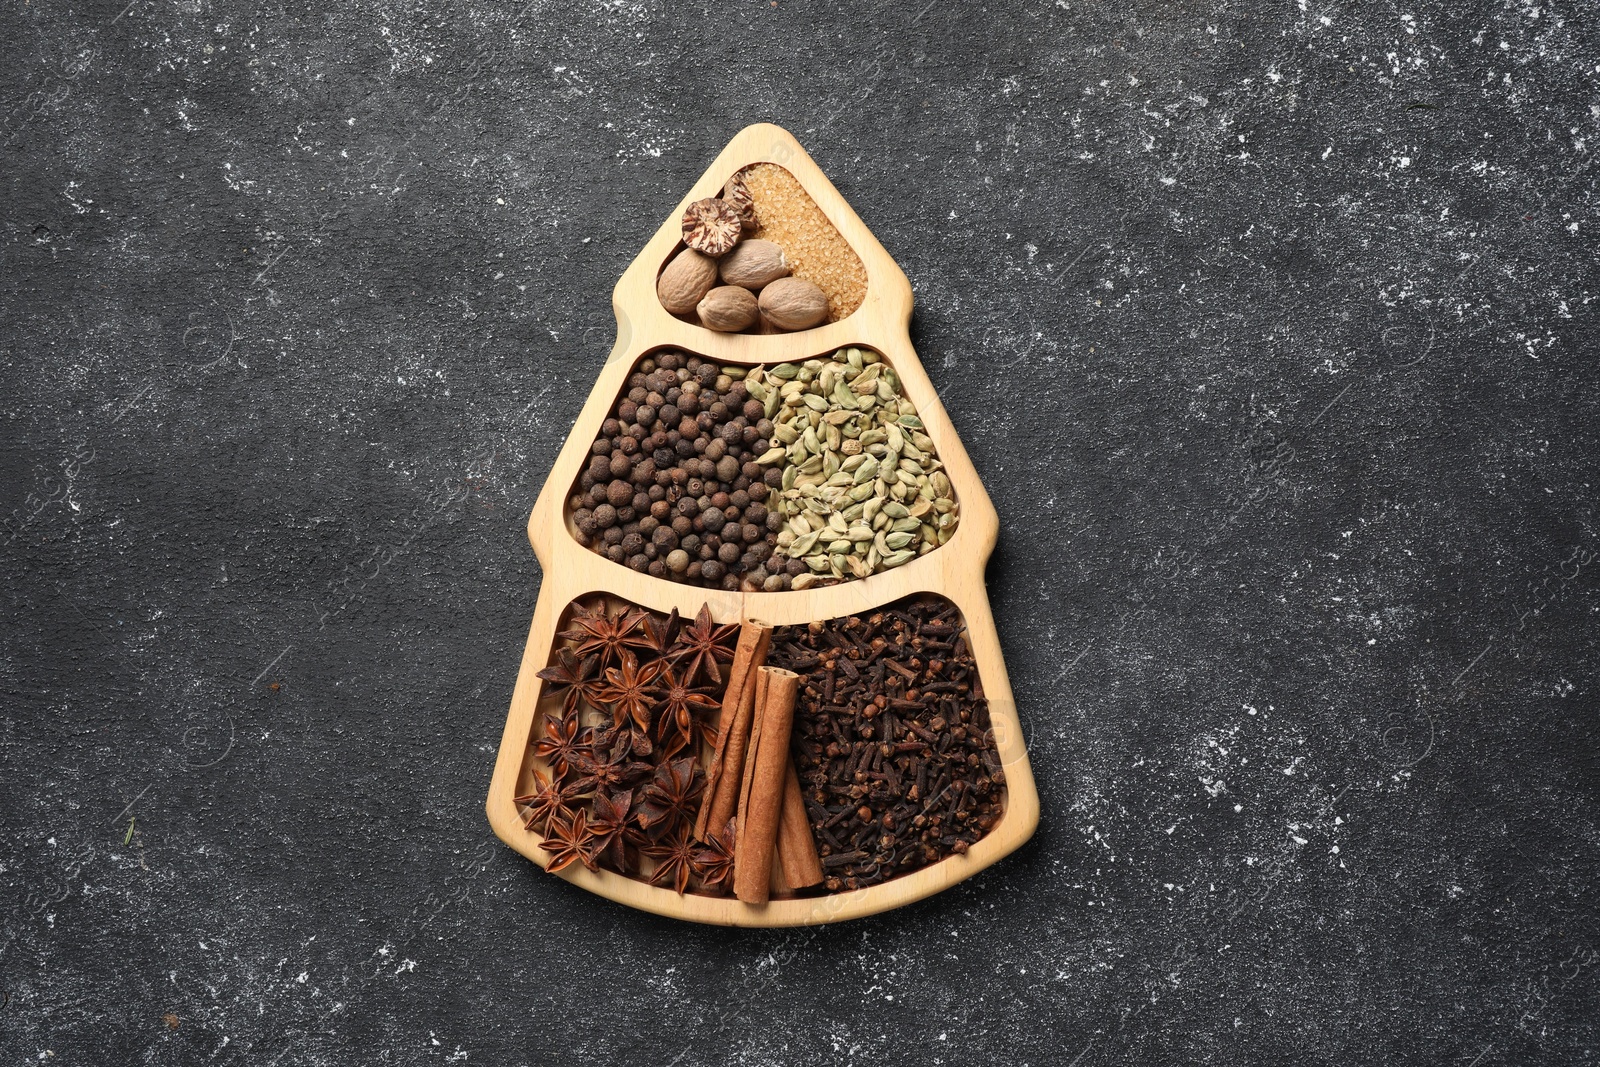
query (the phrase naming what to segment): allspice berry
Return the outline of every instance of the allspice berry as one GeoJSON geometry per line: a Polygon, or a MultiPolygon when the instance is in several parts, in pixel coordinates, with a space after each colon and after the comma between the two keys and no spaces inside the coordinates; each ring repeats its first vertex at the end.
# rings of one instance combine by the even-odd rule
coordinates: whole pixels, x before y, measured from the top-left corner
{"type": "MultiPolygon", "coordinates": [[[[607,559],[658,578],[732,590],[751,584],[764,588],[768,574],[761,566],[775,551],[777,530],[759,522],[775,513],[764,505],[759,513],[751,481],[765,476],[765,470],[754,463],[757,443],[770,439],[771,423],[757,430],[763,419],[751,420],[751,392],[711,361],[669,350],[641,359],[592,447],[578,487],[570,501],[574,537],[607,559]]],[[[761,500],[767,497],[766,485],[760,484],[761,500]]]]}

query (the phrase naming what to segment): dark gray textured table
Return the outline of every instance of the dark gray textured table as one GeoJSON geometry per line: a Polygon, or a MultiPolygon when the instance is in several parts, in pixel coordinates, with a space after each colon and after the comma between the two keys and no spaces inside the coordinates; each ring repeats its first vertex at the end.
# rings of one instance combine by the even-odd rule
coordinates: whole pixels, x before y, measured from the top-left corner
{"type": "Polygon", "coordinates": [[[1590,4],[1300,3],[908,5],[334,5],[37,0],[0,9],[4,607],[0,635],[0,1061],[6,1064],[1113,1063],[1592,1063],[1600,1043],[1600,814],[1597,709],[1596,90],[1600,22],[1590,4]],[[1003,517],[990,586],[1043,800],[1034,842],[983,875],[919,906],[834,928],[781,932],[708,930],[627,911],[547,876],[491,838],[481,806],[540,576],[521,527],[610,343],[612,283],[730,135],[762,118],[792,129],[913,279],[916,344],[1003,517]]]}

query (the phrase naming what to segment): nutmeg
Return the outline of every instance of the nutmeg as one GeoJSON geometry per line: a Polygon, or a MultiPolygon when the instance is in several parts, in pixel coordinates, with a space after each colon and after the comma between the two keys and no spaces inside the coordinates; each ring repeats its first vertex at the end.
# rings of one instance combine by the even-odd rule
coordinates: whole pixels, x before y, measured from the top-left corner
{"type": "Polygon", "coordinates": [[[826,319],[828,311],[827,297],[817,285],[803,279],[788,277],[774,280],[762,289],[758,302],[759,310],[764,319],[778,329],[788,331],[804,330],[819,325],[826,319]]]}
{"type": "Polygon", "coordinates": [[[687,247],[669,262],[658,278],[657,291],[662,305],[672,314],[685,314],[694,310],[696,305],[716,283],[718,266],[715,260],[687,247]]]}
{"type": "Polygon", "coordinates": [[[759,314],[758,301],[750,291],[737,285],[725,285],[711,289],[699,303],[696,309],[701,324],[709,329],[721,332],[736,332],[746,329],[755,323],[759,314]]]}
{"type": "Polygon", "coordinates": [[[744,231],[748,232],[758,227],[758,220],[754,207],[754,200],[744,176],[744,168],[730,177],[723,189],[721,198],[732,206],[739,214],[744,231]]]}
{"type": "Polygon", "coordinates": [[[682,216],[682,233],[684,242],[688,247],[713,257],[722,255],[735,246],[742,234],[743,226],[738,209],[723,200],[713,197],[699,200],[690,204],[682,216]]]}
{"type": "Polygon", "coordinates": [[[722,281],[728,285],[740,286],[757,292],[776,279],[788,275],[790,270],[783,249],[775,243],[764,239],[749,239],[736,246],[719,261],[719,270],[722,281]]]}

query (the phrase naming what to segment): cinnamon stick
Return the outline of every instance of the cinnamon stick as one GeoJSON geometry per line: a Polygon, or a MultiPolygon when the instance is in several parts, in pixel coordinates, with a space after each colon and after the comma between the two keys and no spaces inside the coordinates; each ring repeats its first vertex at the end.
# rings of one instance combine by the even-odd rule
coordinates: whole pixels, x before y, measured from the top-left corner
{"type": "Polygon", "coordinates": [[[746,761],[746,800],[742,803],[735,853],[734,890],[738,899],[747,903],[766,903],[769,898],[769,884],[790,763],[789,742],[800,679],[796,672],[765,666],[758,669],[758,705],[755,710],[750,748],[746,761]]]}
{"type": "Polygon", "coordinates": [[[798,889],[816,885],[822,881],[823,874],[813,832],[805,808],[797,771],[791,758],[788,763],[776,848],[785,889],[798,889]]]}
{"type": "Polygon", "coordinates": [[[756,620],[747,620],[741,628],[722,706],[719,735],[707,769],[707,783],[694,831],[696,838],[704,840],[708,831],[723,828],[734,813],[736,800],[742,784],[744,762],[754,709],[757,670],[764,664],[773,628],[756,620]]]}
{"type": "Polygon", "coordinates": [[[737,798],[735,836],[736,853],[744,839],[746,816],[749,809],[749,798],[754,776],[755,766],[754,756],[760,738],[762,722],[761,710],[764,706],[770,677],[758,669],[754,692],[755,708],[747,741],[747,755],[744,761],[741,785],[737,798]]]}

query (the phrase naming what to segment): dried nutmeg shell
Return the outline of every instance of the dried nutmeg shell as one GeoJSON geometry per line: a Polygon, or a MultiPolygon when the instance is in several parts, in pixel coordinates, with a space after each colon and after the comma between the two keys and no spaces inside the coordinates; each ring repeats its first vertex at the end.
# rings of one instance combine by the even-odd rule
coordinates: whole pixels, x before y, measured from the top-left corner
{"type": "Polygon", "coordinates": [[[685,249],[669,262],[658,279],[657,292],[662,305],[672,314],[684,314],[691,312],[716,283],[718,266],[715,260],[692,249],[685,249]]]}
{"type": "Polygon", "coordinates": [[[721,332],[737,332],[748,328],[756,322],[759,316],[758,300],[749,290],[736,285],[726,285],[711,289],[699,303],[696,309],[701,324],[709,329],[721,332]]]}
{"type": "Polygon", "coordinates": [[[688,206],[682,219],[683,240],[689,248],[713,257],[720,256],[732,249],[742,235],[743,226],[738,210],[732,205],[718,198],[713,197],[696,201],[688,206]]]}
{"type": "Polygon", "coordinates": [[[748,232],[758,226],[758,220],[755,212],[754,199],[745,180],[743,168],[732,176],[725,185],[722,194],[722,199],[734,207],[739,214],[744,230],[748,232]]]}
{"type": "Polygon", "coordinates": [[[757,292],[770,283],[789,274],[790,269],[782,248],[773,242],[761,239],[750,239],[742,242],[720,259],[719,270],[722,281],[728,285],[740,286],[757,292]]]}
{"type": "Polygon", "coordinates": [[[817,285],[803,279],[786,277],[771,282],[762,289],[758,303],[763,318],[777,328],[786,331],[797,331],[811,328],[820,324],[826,319],[828,311],[827,297],[817,285]]]}

